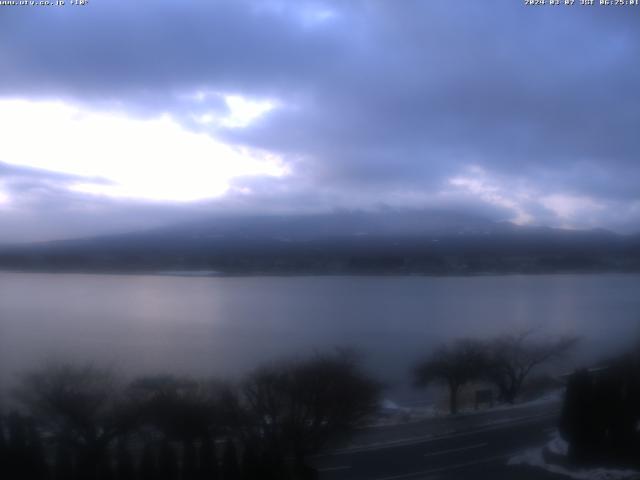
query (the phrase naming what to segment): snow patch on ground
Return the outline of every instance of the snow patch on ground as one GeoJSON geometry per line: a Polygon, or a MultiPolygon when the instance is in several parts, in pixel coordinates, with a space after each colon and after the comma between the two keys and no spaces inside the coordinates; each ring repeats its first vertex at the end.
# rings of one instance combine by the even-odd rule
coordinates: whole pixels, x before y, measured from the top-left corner
{"type": "Polygon", "coordinates": [[[628,480],[640,478],[640,472],[634,470],[602,468],[584,469],[571,469],[555,464],[548,463],[544,454],[545,449],[549,452],[558,455],[566,455],[568,451],[568,445],[560,436],[556,431],[547,445],[540,447],[528,449],[511,458],[508,462],[509,465],[525,465],[540,468],[548,472],[566,476],[578,480],[628,480]]]}
{"type": "MultiPolygon", "coordinates": [[[[451,417],[449,411],[439,409],[434,405],[430,405],[419,407],[404,407],[389,399],[384,399],[381,403],[377,417],[373,419],[367,427],[380,427],[416,423],[435,418],[451,417]]],[[[492,407],[476,410],[471,407],[460,409],[458,417],[513,410],[521,408],[560,402],[562,398],[563,390],[557,390],[546,394],[534,400],[513,404],[500,404],[492,407]]]]}
{"type": "Polygon", "coordinates": [[[556,431],[553,435],[551,441],[547,444],[547,448],[549,452],[557,455],[564,456],[568,455],[569,446],[567,442],[563,439],[561,437],[556,431]]]}

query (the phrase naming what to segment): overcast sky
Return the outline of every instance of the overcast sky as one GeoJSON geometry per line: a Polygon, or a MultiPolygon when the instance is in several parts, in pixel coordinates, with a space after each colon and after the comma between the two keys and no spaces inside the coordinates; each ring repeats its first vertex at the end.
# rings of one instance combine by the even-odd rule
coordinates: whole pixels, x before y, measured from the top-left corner
{"type": "Polygon", "coordinates": [[[640,7],[524,6],[521,0],[321,1],[90,0],[86,6],[73,5],[60,6],[0,6],[0,241],[40,240],[145,228],[214,214],[320,212],[338,209],[441,208],[476,213],[491,219],[577,228],[603,227],[623,232],[640,231],[640,7]]]}

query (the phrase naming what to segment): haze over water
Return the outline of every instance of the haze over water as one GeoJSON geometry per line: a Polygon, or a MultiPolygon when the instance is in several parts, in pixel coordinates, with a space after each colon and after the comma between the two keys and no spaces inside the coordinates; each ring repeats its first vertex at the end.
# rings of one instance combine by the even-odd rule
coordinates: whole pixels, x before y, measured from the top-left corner
{"type": "Polygon", "coordinates": [[[465,336],[481,338],[536,327],[541,335],[577,334],[583,337],[574,362],[616,350],[638,333],[640,304],[638,275],[565,275],[446,277],[239,277],[231,278],[121,275],[33,274],[2,272],[0,278],[0,379],[3,389],[10,386],[16,374],[52,359],[86,361],[115,366],[128,376],[141,373],[166,372],[233,378],[269,360],[337,347],[357,347],[370,370],[390,385],[389,396],[402,400],[412,396],[407,372],[413,362],[441,342],[465,336]]]}

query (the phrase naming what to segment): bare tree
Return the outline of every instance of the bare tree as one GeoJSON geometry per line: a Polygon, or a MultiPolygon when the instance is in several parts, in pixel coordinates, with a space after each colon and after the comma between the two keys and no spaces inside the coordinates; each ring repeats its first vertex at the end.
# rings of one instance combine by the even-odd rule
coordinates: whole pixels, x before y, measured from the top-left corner
{"type": "Polygon", "coordinates": [[[329,442],[349,433],[352,429],[373,413],[377,407],[380,389],[378,383],[362,372],[353,356],[341,352],[331,355],[318,355],[306,360],[262,368],[250,376],[242,387],[241,395],[248,417],[246,422],[252,435],[250,441],[259,443],[271,456],[278,455],[282,459],[288,455],[294,455],[297,468],[304,468],[304,459],[306,455],[316,452],[329,442]]]}
{"type": "Polygon", "coordinates": [[[221,406],[223,395],[227,387],[223,383],[215,381],[201,381],[188,378],[182,378],[169,375],[159,375],[142,377],[135,380],[127,387],[127,398],[139,413],[139,422],[155,427],[165,435],[168,439],[189,442],[215,435],[224,422],[221,406]]]}
{"type": "Polygon", "coordinates": [[[560,357],[569,351],[578,341],[578,337],[563,337],[555,340],[541,339],[535,339],[533,335],[533,329],[514,335],[504,335],[487,343],[486,378],[497,386],[502,401],[513,404],[518,396],[527,377],[534,369],[544,363],[560,357]]]}
{"type": "Polygon", "coordinates": [[[29,412],[47,431],[53,433],[59,445],[76,450],[79,456],[80,467],[87,478],[92,478],[103,459],[109,444],[117,435],[127,428],[126,421],[117,401],[117,391],[114,373],[109,370],[88,366],[62,365],[54,364],[32,372],[25,376],[17,392],[18,397],[29,412]]]}
{"type": "Polygon", "coordinates": [[[450,345],[443,345],[438,348],[429,356],[414,367],[413,373],[416,386],[425,387],[433,382],[445,384],[449,388],[450,414],[456,414],[458,410],[458,394],[461,386],[481,376],[485,365],[485,351],[484,346],[481,342],[470,339],[461,339],[450,345]]]}

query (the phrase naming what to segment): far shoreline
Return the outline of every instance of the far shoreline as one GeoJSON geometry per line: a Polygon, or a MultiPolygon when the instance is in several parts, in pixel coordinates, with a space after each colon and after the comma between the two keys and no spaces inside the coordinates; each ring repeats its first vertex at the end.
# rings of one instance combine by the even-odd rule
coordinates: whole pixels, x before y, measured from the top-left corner
{"type": "Polygon", "coordinates": [[[521,271],[496,272],[492,271],[470,272],[351,272],[291,272],[263,271],[229,272],[218,270],[181,269],[177,270],[164,269],[160,270],[132,269],[49,269],[43,268],[25,269],[0,267],[0,274],[45,274],[50,275],[65,274],[88,275],[141,276],[195,278],[288,278],[331,277],[338,278],[342,277],[363,278],[418,278],[422,277],[435,278],[473,278],[521,276],[525,277],[546,276],[628,275],[640,275],[640,270],[577,270],[521,271]]]}

